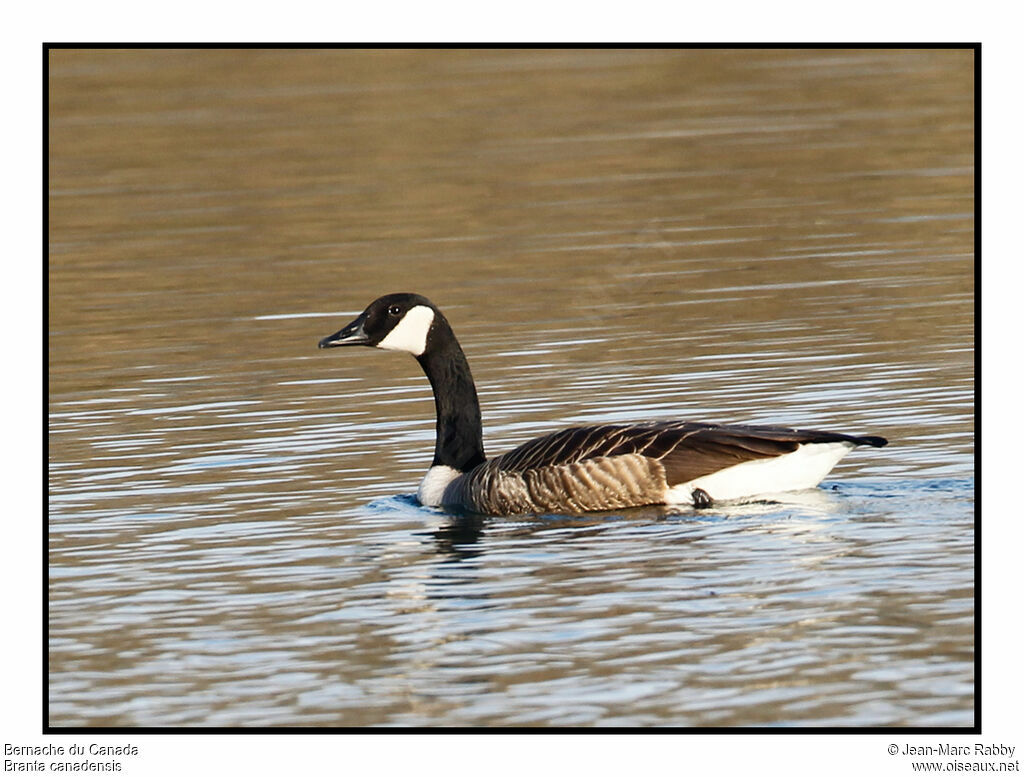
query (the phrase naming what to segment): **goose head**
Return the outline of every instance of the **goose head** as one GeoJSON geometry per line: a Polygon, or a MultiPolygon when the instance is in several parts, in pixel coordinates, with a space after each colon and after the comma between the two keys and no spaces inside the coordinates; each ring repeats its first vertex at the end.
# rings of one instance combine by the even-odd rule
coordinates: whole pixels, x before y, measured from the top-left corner
{"type": "Polygon", "coordinates": [[[419,357],[426,351],[435,320],[442,319],[441,314],[431,302],[421,295],[408,293],[397,293],[383,296],[375,300],[355,319],[337,332],[319,341],[319,349],[353,345],[359,345],[390,350],[405,351],[419,357]]]}

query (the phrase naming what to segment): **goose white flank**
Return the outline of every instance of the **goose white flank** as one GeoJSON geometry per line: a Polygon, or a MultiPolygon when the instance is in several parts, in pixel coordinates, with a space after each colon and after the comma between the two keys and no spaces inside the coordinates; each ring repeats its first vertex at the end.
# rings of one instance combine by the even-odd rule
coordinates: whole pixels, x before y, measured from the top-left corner
{"type": "Polygon", "coordinates": [[[417,491],[418,500],[425,506],[444,506],[486,515],[509,515],[525,513],[599,511],[658,504],[706,507],[715,502],[816,487],[844,455],[857,446],[886,446],[886,438],[771,426],[727,425],[682,421],[601,424],[568,428],[529,441],[498,457],[485,458],[480,407],[468,362],[444,314],[421,294],[397,293],[375,299],[353,322],[319,342],[319,348],[359,345],[408,352],[417,358],[431,385],[436,409],[436,442],[433,460],[417,491]]]}

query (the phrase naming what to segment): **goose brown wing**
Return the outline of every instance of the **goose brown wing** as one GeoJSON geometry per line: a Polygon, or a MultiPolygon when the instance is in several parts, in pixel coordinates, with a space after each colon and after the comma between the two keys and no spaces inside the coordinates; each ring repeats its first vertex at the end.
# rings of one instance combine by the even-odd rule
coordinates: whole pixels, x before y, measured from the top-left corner
{"type": "Polygon", "coordinates": [[[850,436],[837,433],[769,426],[724,425],[678,421],[666,421],[629,425],[610,424],[569,428],[530,441],[494,460],[491,466],[504,471],[522,472],[531,469],[572,464],[595,458],[639,454],[661,462],[669,485],[680,484],[742,462],[782,455],[796,450],[802,443],[841,442],[879,446],[886,444],[883,438],[850,436]]]}

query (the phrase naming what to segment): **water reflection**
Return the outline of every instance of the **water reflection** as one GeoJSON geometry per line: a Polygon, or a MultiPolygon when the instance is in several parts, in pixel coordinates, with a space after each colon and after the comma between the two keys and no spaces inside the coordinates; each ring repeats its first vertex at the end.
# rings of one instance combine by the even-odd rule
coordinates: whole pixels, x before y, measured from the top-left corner
{"type": "Polygon", "coordinates": [[[450,557],[452,561],[468,560],[480,556],[484,551],[483,547],[477,545],[484,530],[486,520],[480,516],[460,516],[451,518],[439,528],[431,532],[438,553],[450,557]]]}

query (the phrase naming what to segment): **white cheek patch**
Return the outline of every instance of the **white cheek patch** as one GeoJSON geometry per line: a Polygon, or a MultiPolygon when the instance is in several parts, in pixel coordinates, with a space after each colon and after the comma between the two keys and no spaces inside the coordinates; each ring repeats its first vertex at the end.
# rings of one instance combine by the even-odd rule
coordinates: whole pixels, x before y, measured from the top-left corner
{"type": "Polygon", "coordinates": [[[408,311],[390,333],[377,344],[378,349],[405,351],[417,356],[422,355],[425,350],[427,337],[434,318],[433,309],[419,304],[408,311]]]}

